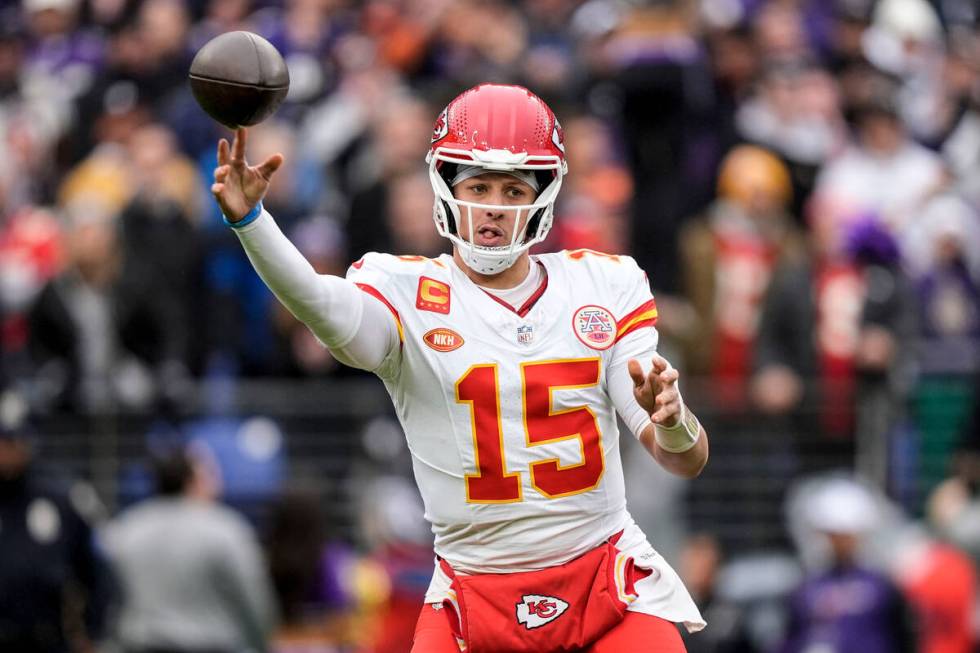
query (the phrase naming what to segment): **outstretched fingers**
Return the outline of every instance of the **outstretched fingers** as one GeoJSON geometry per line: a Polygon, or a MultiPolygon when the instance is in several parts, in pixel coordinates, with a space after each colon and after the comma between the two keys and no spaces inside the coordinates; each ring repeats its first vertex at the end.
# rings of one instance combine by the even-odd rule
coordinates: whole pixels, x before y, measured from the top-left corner
{"type": "Polygon", "coordinates": [[[220,166],[227,165],[230,160],[230,147],[227,139],[221,138],[218,143],[217,152],[217,161],[220,166]]]}
{"type": "Polygon", "coordinates": [[[256,170],[262,178],[268,181],[275,172],[280,168],[284,161],[283,155],[279,153],[276,153],[267,158],[263,163],[257,166],[256,170]]]}
{"type": "Polygon", "coordinates": [[[629,359],[627,364],[629,373],[636,389],[638,389],[642,387],[645,381],[645,376],[643,373],[640,363],[635,359],[629,359]]]}
{"type": "MultiPolygon", "coordinates": [[[[214,178],[214,182],[211,187],[211,192],[217,197],[223,191],[230,172],[230,166],[227,164],[223,164],[216,167],[213,174],[214,178]]],[[[220,156],[220,144],[219,146],[219,158],[220,156]]],[[[226,147],[228,143],[225,141],[226,147]]]]}
{"type": "Polygon", "coordinates": [[[235,135],[232,147],[231,163],[238,165],[244,165],[245,161],[245,154],[247,135],[247,129],[240,127],[235,131],[235,135]]]}

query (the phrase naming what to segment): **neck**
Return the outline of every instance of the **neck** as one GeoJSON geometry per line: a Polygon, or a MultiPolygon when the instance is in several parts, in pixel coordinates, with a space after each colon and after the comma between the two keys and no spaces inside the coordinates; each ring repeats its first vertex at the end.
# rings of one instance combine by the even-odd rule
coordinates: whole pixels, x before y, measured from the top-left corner
{"type": "Polygon", "coordinates": [[[458,250],[454,247],[453,256],[454,260],[460,269],[476,284],[485,288],[500,289],[506,289],[516,287],[526,278],[530,271],[530,257],[526,251],[522,253],[512,266],[494,275],[485,275],[475,271],[466,264],[458,250]]]}

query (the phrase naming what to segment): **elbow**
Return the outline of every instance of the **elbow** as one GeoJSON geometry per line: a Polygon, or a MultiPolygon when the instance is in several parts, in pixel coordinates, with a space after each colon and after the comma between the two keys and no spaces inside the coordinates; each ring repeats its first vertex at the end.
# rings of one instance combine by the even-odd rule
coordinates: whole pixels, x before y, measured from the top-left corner
{"type": "Polygon", "coordinates": [[[682,465],[679,465],[674,471],[676,475],[686,479],[694,479],[700,476],[707,463],[707,456],[693,461],[689,461],[682,465]]]}

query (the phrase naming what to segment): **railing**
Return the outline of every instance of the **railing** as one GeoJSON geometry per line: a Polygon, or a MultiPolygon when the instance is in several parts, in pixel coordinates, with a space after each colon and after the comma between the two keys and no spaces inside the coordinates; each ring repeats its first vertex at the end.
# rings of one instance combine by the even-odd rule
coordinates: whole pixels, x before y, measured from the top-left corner
{"type": "MultiPolygon", "coordinates": [[[[410,474],[410,467],[384,386],[375,377],[357,375],[339,380],[296,381],[277,380],[201,383],[176,420],[167,421],[147,414],[57,415],[43,419],[38,451],[44,464],[91,481],[111,514],[148,492],[148,477],[142,464],[148,448],[186,436],[209,439],[228,476],[228,501],[260,522],[270,497],[287,486],[301,485],[320,493],[325,515],[340,537],[356,539],[357,501],[362,481],[375,472],[410,474]]],[[[923,446],[911,425],[915,410],[877,417],[884,422],[857,436],[828,436],[820,426],[827,415],[840,408],[810,401],[791,418],[766,418],[746,408],[720,410],[715,400],[719,389],[706,381],[687,379],[684,393],[711,435],[711,461],[700,478],[690,483],[664,478],[623,427],[623,453],[631,510],[642,526],[655,530],[668,550],[688,531],[708,531],[716,535],[731,552],[785,545],[783,500],[786,489],[800,477],[827,469],[855,467],[893,494],[913,512],[920,509],[925,492],[945,470],[956,435],[952,420],[944,444],[923,446]],[[663,526],[669,518],[673,533],[663,526]]],[[[930,420],[944,405],[933,401],[930,420]]]]}

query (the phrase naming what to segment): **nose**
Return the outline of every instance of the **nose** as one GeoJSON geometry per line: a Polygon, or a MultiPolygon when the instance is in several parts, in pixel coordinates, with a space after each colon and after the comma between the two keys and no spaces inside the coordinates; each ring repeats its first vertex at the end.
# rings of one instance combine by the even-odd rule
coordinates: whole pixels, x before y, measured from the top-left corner
{"type": "MultiPolygon", "coordinates": [[[[498,190],[489,194],[487,198],[487,203],[496,207],[503,207],[506,203],[504,193],[498,190]]],[[[485,216],[489,218],[499,219],[505,216],[504,210],[501,208],[487,208],[485,211],[485,216]]]]}

